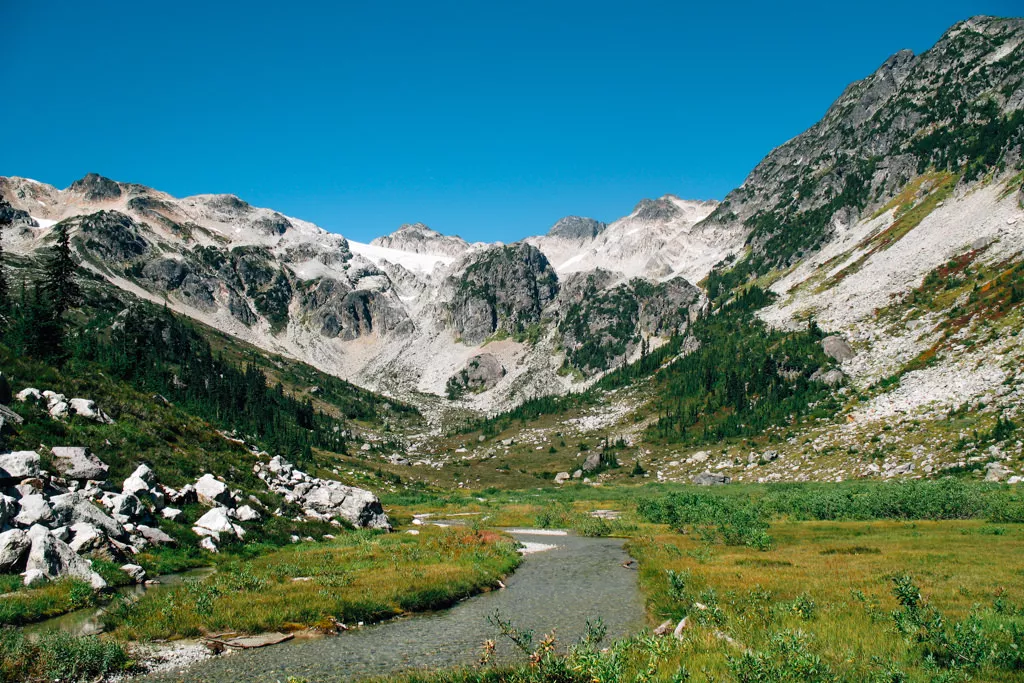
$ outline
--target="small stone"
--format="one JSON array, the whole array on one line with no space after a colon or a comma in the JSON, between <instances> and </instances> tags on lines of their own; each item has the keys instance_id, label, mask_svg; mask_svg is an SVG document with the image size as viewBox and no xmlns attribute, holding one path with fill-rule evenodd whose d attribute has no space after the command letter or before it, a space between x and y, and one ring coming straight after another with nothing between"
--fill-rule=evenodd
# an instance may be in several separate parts
<instances>
[{"instance_id":1,"label":"small stone","mask_svg":"<svg viewBox=\"0 0 1024 683\"><path fill-rule=\"evenodd\" d=\"M144 583L146 576L146 572L142 566L135 564L125 564L120 567L121 570L131 578L134 583Z\"/></svg>"}]
</instances>

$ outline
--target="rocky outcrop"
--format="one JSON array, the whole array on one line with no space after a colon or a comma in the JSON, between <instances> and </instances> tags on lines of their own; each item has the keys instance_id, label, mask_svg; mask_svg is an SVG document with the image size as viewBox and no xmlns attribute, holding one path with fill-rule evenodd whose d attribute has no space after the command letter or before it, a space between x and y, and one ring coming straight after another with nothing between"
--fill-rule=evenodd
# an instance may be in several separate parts
<instances>
[{"instance_id":1,"label":"rocky outcrop","mask_svg":"<svg viewBox=\"0 0 1024 683\"><path fill-rule=\"evenodd\" d=\"M471 358L460 372L450 378L448 382L449 395L456 394L460 395L465 392L477 393L491 389L505 376L506 370L498 358L491 353L482 353Z\"/></svg>"},{"instance_id":2,"label":"rocky outcrop","mask_svg":"<svg viewBox=\"0 0 1024 683\"><path fill-rule=\"evenodd\" d=\"M105 480L109 467L93 454L88 448L80 447L55 447L51 449L52 454L53 466L64 478L81 481L94 480L98 481Z\"/></svg>"},{"instance_id":3,"label":"rocky outcrop","mask_svg":"<svg viewBox=\"0 0 1024 683\"><path fill-rule=\"evenodd\" d=\"M34 451L18 451L0 455L0 485L16 483L27 478L38 477L40 472L40 455Z\"/></svg>"},{"instance_id":4,"label":"rocky outcrop","mask_svg":"<svg viewBox=\"0 0 1024 683\"><path fill-rule=\"evenodd\" d=\"M366 528L391 530L391 525L377 497L372 493L363 489L347 486L337 481L313 477L296 469L293 465L279 456L275 456L267 463L257 463L254 467L255 474L266 483L268 488L301 507L307 517L327 521L337 518L360 528Z\"/></svg>"},{"instance_id":5,"label":"rocky outcrop","mask_svg":"<svg viewBox=\"0 0 1024 683\"><path fill-rule=\"evenodd\" d=\"M694 484L703 486L722 485L729 483L732 479L728 476L714 473L706 471L695 476L693 479Z\"/></svg>"},{"instance_id":6,"label":"rocky outcrop","mask_svg":"<svg viewBox=\"0 0 1024 683\"><path fill-rule=\"evenodd\" d=\"M24 576L26 585L33 585L44 580L51 580L67 576L80 579L90 583L93 588L98 590L107 586L106 581L92 570L91 562L79 556L65 543L57 538L45 526L35 525L30 528L26 536L31 545L28 554Z\"/></svg>"},{"instance_id":7,"label":"rocky outcrop","mask_svg":"<svg viewBox=\"0 0 1024 683\"><path fill-rule=\"evenodd\" d=\"M515 245L492 248L476 256L459 276L450 279L448 285L451 292L448 308L451 325L458 337L467 343L479 343L498 331L513 334L523 333L529 326L540 323L542 310L558 293L558 279L543 253L531 245L521 243Z\"/></svg>"},{"instance_id":8,"label":"rocky outcrop","mask_svg":"<svg viewBox=\"0 0 1024 683\"><path fill-rule=\"evenodd\" d=\"M101 202L115 200L121 197L122 191L120 184L110 179L95 173L89 173L84 177L73 182L68 190L79 195L88 202Z\"/></svg>"},{"instance_id":9,"label":"rocky outcrop","mask_svg":"<svg viewBox=\"0 0 1024 683\"><path fill-rule=\"evenodd\" d=\"M601 222L591 218L576 216L567 216L557 221L549 230L547 234L550 237L555 237L570 240L584 240L594 238L607 228L607 224Z\"/></svg>"},{"instance_id":10,"label":"rocky outcrop","mask_svg":"<svg viewBox=\"0 0 1024 683\"><path fill-rule=\"evenodd\" d=\"M333 278L323 278L309 285L301 298L301 306L319 328L319 333L324 336L349 341L372 335L385 336L408 334L415 328L404 309L389 290L354 289L347 283Z\"/></svg>"},{"instance_id":11,"label":"rocky outcrop","mask_svg":"<svg viewBox=\"0 0 1024 683\"><path fill-rule=\"evenodd\" d=\"M372 245L418 254L425 254L449 256L460 256L470 247L465 241L456 236L447 236L437 232L420 223L402 225L396 232L372 240Z\"/></svg>"},{"instance_id":12,"label":"rocky outcrop","mask_svg":"<svg viewBox=\"0 0 1024 683\"><path fill-rule=\"evenodd\" d=\"M666 337L685 332L693 314L699 311L704 302L703 293L683 278L677 277L661 283L653 284L645 280L635 279L608 289L601 289L598 285L604 280L598 272L582 280L576 278L573 285L578 289L564 310L558 328L562 335L568 363L589 376L623 363L639 349L645 337Z\"/></svg>"}]
</instances>

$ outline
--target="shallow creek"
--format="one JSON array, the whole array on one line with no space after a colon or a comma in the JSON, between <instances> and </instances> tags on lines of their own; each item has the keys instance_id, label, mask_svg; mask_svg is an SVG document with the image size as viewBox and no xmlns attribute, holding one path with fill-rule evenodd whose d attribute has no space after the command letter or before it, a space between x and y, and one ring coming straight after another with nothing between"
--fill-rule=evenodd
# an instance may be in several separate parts
<instances>
[{"instance_id":1,"label":"shallow creek","mask_svg":"<svg viewBox=\"0 0 1024 683\"><path fill-rule=\"evenodd\" d=\"M101 621L105 606L85 608L22 627L24 632L32 634L58 630L67 632L73 635L92 635L102 632L103 628ZM203 567L183 572L159 576L156 583L131 585L116 590L115 595L139 595L146 592L162 590L179 585L186 580L200 580L214 573L214 567Z\"/></svg>"},{"instance_id":2,"label":"shallow creek","mask_svg":"<svg viewBox=\"0 0 1024 683\"><path fill-rule=\"evenodd\" d=\"M244 681L275 683L293 676L320 683L349 680L415 669L470 665L478 659L484 639L499 638L495 627L487 621L496 611L520 629L534 629L536 642L554 628L560 644L575 642L586 630L587 621L601 618L608 629L608 640L639 630L644 624L643 602L638 589L636 571L621 566L629 559L622 546L623 540L533 533L528 530L509 531L530 550L520 567L506 581L506 588L472 597L445 611L398 619L324 638L294 640L282 644L206 660L179 671L150 676L147 681L231 682ZM512 657L510 645L499 641L498 657Z\"/></svg>"}]
</instances>

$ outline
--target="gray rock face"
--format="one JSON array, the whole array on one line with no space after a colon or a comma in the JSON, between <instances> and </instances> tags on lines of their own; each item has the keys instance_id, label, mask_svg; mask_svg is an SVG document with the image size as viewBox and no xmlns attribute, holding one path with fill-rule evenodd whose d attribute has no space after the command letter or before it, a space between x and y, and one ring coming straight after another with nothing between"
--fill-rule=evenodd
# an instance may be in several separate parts
<instances>
[{"instance_id":1,"label":"gray rock face","mask_svg":"<svg viewBox=\"0 0 1024 683\"><path fill-rule=\"evenodd\" d=\"M27 478L38 477L40 472L40 456L35 451L18 451L0 455L0 484L8 484L15 483Z\"/></svg>"},{"instance_id":2,"label":"gray rock face","mask_svg":"<svg viewBox=\"0 0 1024 683\"><path fill-rule=\"evenodd\" d=\"M106 263L111 264L129 261L145 256L151 249L150 244L141 235L138 224L130 217L117 211L100 211L77 219L83 238L83 246L86 251Z\"/></svg>"},{"instance_id":3,"label":"gray rock face","mask_svg":"<svg viewBox=\"0 0 1024 683\"><path fill-rule=\"evenodd\" d=\"M0 534L0 572L7 573L12 573L17 571L21 568L31 544L25 532L19 529L12 529Z\"/></svg>"},{"instance_id":4,"label":"gray rock face","mask_svg":"<svg viewBox=\"0 0 1024 683\"><path fill-rule=\"evenodd\" d=\"M165 532L157 528L141 524L136 527L136 532L149 543L153 545L176 545L177 541L171 536Z\"/></svg>"},{"instance_id":5,"label":"gray rock face","mask_svg":"<svg viewBox=\"0 0 1024 683\"><path fill-rule=\"evenodd\" d=\"M478 344L497 331L515 334L540 321L543 309L558 293L558 278L545 256L535 246L520 243L514 245L491 248L477 255L459 277L450 279L447 284L451 293L448 308L452 329L467 343Z\"/></svg>"},{"instance_id":6,"label":"gray rock face","mask_svg":"<svg viewBox=\"0 0 1024 683\"><path fill-rule=\"evenodd\" d=\"M582 470L585 472L592 472L600 467L601 461L600 454L596 453L591 453L586 458L582 466Z\"/></svg>"},{"instance_id":7,"label":"gray rock face","mask_svg":"<svg viewBox=\"0 0 1024 683\"><path fill-rule=\"evenodd\" d=\"M560 472L556 474L554 480L555 484L561 485L565 483L570 480L570 476L568 472Z\"/></svg>"},{"instance_id":8,"label":"gray rock face","mask_svg":"<svg viewBox=\"0 0 1024 683\"><path fill-rule=\"evenodd\" d=\"M853 350L847 342L840 336L834 335L824 338L821 342L824 352L829 356L838 362L844 362L853 358L854 354Z\"/></svg>"},{"instance_id":9,"label":"gray rock face","mask_svg":"<svg viewBox=\"0 0 1024 683\"><path fill-rule=\"evenodd\" d=\"M936 162L946 166L943 156L953 151L948 144L917 146L916 141L933 132L937 137L948 132L948 140L957 141L960 133L945 112L979 109L993 92L1019 93L1019 74L1024 65L1024 58L1019 51L1003 58L996 52L1004 45L1024 35L1023 20L977 17L953 26L934 47L917 56L905 49L886 60L873 75L850 85L816 125L774 150L752 172L741 187L731 192L706 225L739 226L760 214L749 242L754 256L768 266L785 266L818 247L831 236L837 212L849 220L848 207L859 216L867 207L851 197L876 197L880 207L922 168ZM1009 95L993 107L1000 116L1023 106L1019 96ZM824 209L827 201L844 193L852 199L830 216ZM800 234L781 235L791 226L799 226Z\"/></svg>"},{"instance_id":10,"label":"gray rock face","mask_svg":"<svg viewBox=\"0 0 1024 683\"><path fill-rule=\"evenodd\" d=\"M105 494L101 502L109 509L112 517L119 522L123 524L139 520L148 516L148 511L139 498L131 494Z\"/></svg>"},{"instance_id":11,"label":"gray rock face","mask_svg":"<svg viewBox=\"0 0 1024 683\"><path fill-rule=\"evenodd\" d=\"M576 216L567 216L557 221L548 232L549 236L572 240L581 240L592 239L601 233L607 228L607 224L591 218Z\"/></svg>"},{"instance_id":12,"label":"gray rock face","mask_svg":"<svg viewBox=\"0 0 1024 683\"><path fill-rule=\"evenodd\" d=\"M87 201L101 201L118 199L122 193L119 183L95 173L89 173L84 177L73 182L68 189L81 194Z\"/></svg>"},{"instance_id":13,"label":"gray rock face","mask_svg":"<svg viewBox=\"0 0 1024 683\"><path fill-rule=\"evenodd\" d=\"M489 353L482 353L471 358L463 369L449 380L448 386L475 393L485 391L494 387L506 374L506 370L497 357Z\"/></svg>"},{"instance_id":14,"label":"gray rock face","mask_svg":"<svg viewBox=\"0 0 1024 683\"><path fill-rule=\"evenodd\" d=\"M31 527L38 524L45 525L49 525L53 523L54 519L54 515L50 505L42 495L24 495L20 500L20 509L18 513L14 518L14 522L20 526L25 527Z\"/></svg>"},{"instance_id":15,"label":"gray rock face","mask_svg":"<svg viewBox=\"0 0 1024 683\"><path fill-rule=\"evenodd\" d=\"M669 221L677 217L680 211L678 207L674 204L666 196L658 199L644 199L639 202L634 209L633 216L638 219L650 222L664 222Z\"/></svg>"},{"instance_id":16,"label":"gray rock face","mask_svg":"<svg viewBox=\"0 0 1024 683\"><path fill-rule=\"evenodd\" d=\"M377 497L369 491L344 485L336 481L312 477L296 469L288 462L279 456L275 456L267 464L257 463L253 470L268 486L271 490L284 496L288 500L302 506L308 516L317 519L328 520L335 517L345 520L357 527L391 530L391 525Z\"/></svg>"},{"instance_id":17,"label":"gray rock face","mask_svg":"<svg viewBox=\"0 0 1024 683\"><path fill-rule=\"evenodd\" d=\"M414 327L405 309L390 290L353 289L349 284L330 278L322 278L306 289L301 298L301 306L319 326L321 334L328 337L352 340L374 334L387 336L407 334L413 331Z\"/></svg>"},{"instance_id":18,"label":"gray rock face","mask_svg":"<svg viewBox=\"0 0 1024 683\"><path fill-rule=\"evenodd\" d=\"M4 494L0 494L0 529L3 529L10 519L11 519L17 514L19 507L16 499Z\"/></svg>"},{"instance_id":19,"label":"gray rock face","mask_svg":"<svg viewBox=\"0 0 1024 683\"><path fill-rule=\"evenodd\" d=\"M684 331L690 322L690 310L697 311L705 300L700 290L680 276L656 285L639 278L604 290L601 286L603 279L596 273L594 278L573 284L580 289L562 306L562 317L558 327L563 337L567 358L572 365L585 374L591 375L615 366L638 351L645 336L667 336Z\"/></svg>"},{"instance_id":20,"label":"gray rock face","mask_svg":"<svg viewBox=\"0 0 1024 683\"><path fill-rule=\"evenodd\" d=\"M986 467L985 481L992 482L997 482L1002 481L1014 473L1002 464L1000 463L989 463Z\"/></svg>"},{"instance_id":21,"label":"gray rock face","mask_svg":"<svg viewBox=\"0 0 1024 683\"><path fill-rule=\"evenodd\" d=\"M239 538L244 538L244 530L231 521L230 511L223 507L216 507L211 509L198 520L192 528L193 532L200 536L212 538L217 541L221 541L221 534L226 534Z\"/></svg>"},{"instance_id":22,"label":"gray rock face","mask_svg":"<svg viewBox=\"0 0 1024 683\"><path fill-rule=\"evenodd\" d=\"M65 478L81 481L93 480L102 481L106 479L109 468L86 447L53 447L52 451L54 468Z\"/></svg>"},{"instance_id":23,"label":"gray rock face","mask_svg":"<svg viewBox=\"0 0 1024 683\"><path fill-rule=\"evenodd\" d=\"M456 236L445 236L429 228L421 223L403 225L392 234L376 238L370 244L420 254L428 254L450 256L457 256L468 250L468 243Z\"/></svg>"},{"instance_id":24,"label":"gray rock face","mask_svg":"<svg viewBox=\"0 0 1024 683\"><path fill-rule=\"evenodd\" d=\"M56 524L67 526L73 526L80 523L86 523L94 526L102 530L104 534L112 538L119 539L125 537L125 531L121 524L102 511L78 492L73 492L52 497L50 501L54 514Z\"/></svg>"},{"instance_id":25,"label":"gray rock face","mask_svg":"<svg viewBox=\"0 0 1024 683\"><path fill-rule=\"evenodd\" d=\"M730 482L731 478L725 475L716 474L706 471L697 475L693 479L694 484L705 486L718 485L723 485Z\"/></svg>"},{"instance_id":26,"label":"gray rock face","mask_svg":"<svg viewBox=\"0 0 1024 683\"><path fill-rule=\"evenodd\" d=\"M107 584L99 575L92 571L91 563L78 555L65 543L54 537L45 527L38 525L28 530L27 537L31 544L26 565L26 583L30 580L32 575L41 576L51 580L66 576L77 578L90 583L94 589L104 588Z\"/></svg>"}]
</instances>

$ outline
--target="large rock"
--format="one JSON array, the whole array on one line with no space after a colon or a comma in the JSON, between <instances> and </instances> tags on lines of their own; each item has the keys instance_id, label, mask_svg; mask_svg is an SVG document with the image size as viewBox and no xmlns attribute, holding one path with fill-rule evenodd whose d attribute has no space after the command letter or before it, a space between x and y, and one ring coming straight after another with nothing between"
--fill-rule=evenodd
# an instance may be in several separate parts
<instances>
[{"instance_id":1,"label":"large rock","mask_svg":"<svg viewBox=\"0 0 1024 683\"><path fill-rule=\"evenodd\" d=\"M40 391L34 388L25 388L17 393L15 397L19 402L34 401L41 401L43 397Z\"/></svg>"},{"instance_id":2,"label":"large rock","mask_svg":"<svg viewBox=\"0 0 1024 683\"><path fill-rule=\"evenodd\" d=\"M716 474L706 471L693 477L693 483L698 485L707 486L728 484L732 479L726 475Z\"/></svg>"},{"instance_id":3,"label":"large rock","mask_svg":"<svg viewBox=\"0 0 1024 683\"><path fill-rule=\"evenodd\" d=\"M81 398L72 398L69 402L69 408L71 412L81 417L105 424L113 424L113 420L101 410L98 408L93 400Z\"/></svg>"},{"instance_id":4,"label":"large rock","mask_svg":"<svg viewBox=\"0 0 1024 683\"><path fill-rule=\"evenodd\" d=\"M168 534L157 528L144 525L138 525L135 532L152 545L176 545L176 540Z\"/></svg>"},{"instance_id":5,"label":"large rock","mask_svg":"<svg viewBox=\"0 0 1024 683\"><path fill-rule=\"evenodd\" d=\"M841 337L837 335L833 335L822 339L821 344L823 349L826 354L838 362L842 363L853 358L854 354L853 350L847 342Z\"/></svg>"},{"instance_id":6,"label":"large rock","mask_svg":"<svg viewBox=\"0 0 1024 683\"><path fill-rule=\"evenodd\" d=\"M265 481L270 489L302 507L308 516L323 520L339 517L358 527L391 530L391 526L378 498L371 492L358 488L346 486L337 481L312 477L296 469L280 456L274 456L268 464L258 463L254 466L254 472Z\"/></svg>"},{"instance_id":7,"label":"large rock","mask_svg":"<svg viewBox=\"0 0 1024 683\"><path fill-rule=\"evenodd\" d=\"M87 447L53 447L52 451L54 467L64 478L81 481L102 481L106 479L109 467L93 454Z\"/></svg>"},{"instance_id":8,"label":"large rock","mask_svg":"<svg viewBox=\"0 0 1024 683\"><path fill-rule=\"evenodd\" d=\"M472 393L477 393L492 389L506 374L506 370L498 358L490 353L482 353L475 356L468 361L463 369L448 379L449 392L458 391L468 391Z\"/></svg>"},{"instance_id":9,"label":"large rock","mask_svg":"<svg viewBox=\"0 0 1024 683\"><path fill-rule=\"evenodd\" d=\"M259 513L249 505L244 505L235 510L235 516L239 521L246 522L258 521L261 517Z\"/></svg>"},{"instance_id":10,"label":"large rock","mask_svg":"<svg viewBox=\"0 0 1024 683\"><path fill-rule=\"evenodd\" d=\"M596 453L591 453L586 458L582 466L582 470L585 472L591 472L599 468L601 461L600 454Z\"/></svg>"},{"instance_id":11,"label":"large rock","mask_svg":"<svg viewBox=\"0 0 1024 683\"><path fill-rule=\"evenodd\" d=\"M52 497L50 501L57 524L74 527L77 523L86 523L94 526L101 530L105 535L119 540L125 536L125 530L119 522L112 518L78 492L73 492Z\"/></svg>"},{"instance_id":12,"label":"large rock","mask_svg":"<svg viewBox=\"0 0 1024 683\"><path fill-rule=\"evenodd\" d=\"M19 500L20 508L18 513L14 518L14 522L20 526L25 527L31 527L35 525L44 525L49 526L53 524L54 520L54 514L50 505L42 495L38 494L24 496Z\"/></svg>"},{"instance_id":13,"label":"large rock","mask_svg":"<svg viewBox=\"0 0 1024 683\"><path fill-rule=\"evenodd\" d=\"M101 502L110 510L111 515L116 520L122 524L139 520L148 519L150 513L137 496L130 494L105 494Z\"/></svg>"},{"instance_id":14,"label":"large rock","mask_svg":"<svg viewBox=\"0 0 1024 683\"><path fill-rule=\"evenodd\" d=\"M211 536L220 541L220 533L227 533L234 534L235 530L228 511L227 507L213 507L198 519L193 527L193 531L198 535L203 536Z\"/></svg>"},{"instance_id":15,"label":"large rock","mask_svg":"<svg viewBox=\"0 0 1024 683\"><path fill-rule=\"evenodd\" d=\"M79 556L65 543L54 537L47 528L37 524L28 531L27 537L31 544L26 565L26 584L41 576L51 580L67 576L80 579L90 583L94 589L106 588L106 582L92 569L89 561Z\"/></svg>"},{"instance_id":16,"label":"large rock","mask_svg":"<svg viewBox=\"0 0 1024 683\"><path fill-rule=\"evenodd\" d=\"M0 528L1 530L18 511L17 499L3 494L0 494Z\"/></svg>"},{"instance_id":17,"label":"large rock","mask_svg":"<svg viewBox=\"0 0 1024 683\"><path fill-rule=\"evenodd\" d=\"M339 517L358 527L365 528L390 529L391 526L378 498L371 492L358 488L346 486L337 482L321 480L321 485L315 486L301 498L300 504L307 510L311 509L326 517Z\"/></svg>"},{"instance_id":18,"label":"large rock","mask_svg":"<svg viewBox=\"0 0 1024 683\"><path fill-rule=\"evenodd\" d=\"M20 569L31 544L25 532L19 529L13 529L0 534L0 573L10 573Z\"/></svg>"},{"instance_id":19,"label":"large rock","mask_svg":"<svg viewBox=\"0 0 1024 683\"><path fill-rule=\"evenodd\" d=\"M233 507L234 501L226 484L215 479L212 474L208 473L199 478L194 486L195 492L200 503L211 506L218 506Z\"/></svg>"},{"instance_id":20,"label":"large rock","mask_svg":"<svg viewBox=\"0 0 1024 683\"><path fill-rule=\"evenodd\" d=\"M141 464L136 469L123 483L122 490L123 494L129 494L138 496L141 493L148 493L155 485L157 481L155 474L147 465Z\"/></svg>"},{"instance_id":21,"label":"large rock","mask_svg":"<svg viewBox=\"0 0 1024 683\"><path fill-rule=\"evenodd\" d=\"M40 472L40 455L33 451L17 451L5 454L0 454L0 485L15 483L27 478L38 477Z\"/></svg>"},{"instance_id":22,"label":"large rock","mask_svg":"<svg viewBox=\"0 0 1024 683\"><path fill-rule=\"evenodd\" d=\"M570 480L570 476L568 472L562 472L556 473L554 480L555 484L560 485L565 483Z\"/></svg>"}]
</instances>

